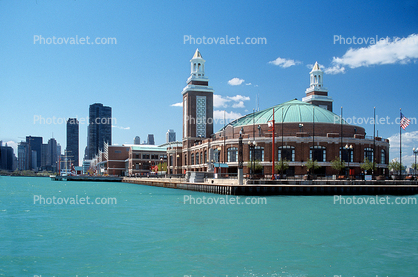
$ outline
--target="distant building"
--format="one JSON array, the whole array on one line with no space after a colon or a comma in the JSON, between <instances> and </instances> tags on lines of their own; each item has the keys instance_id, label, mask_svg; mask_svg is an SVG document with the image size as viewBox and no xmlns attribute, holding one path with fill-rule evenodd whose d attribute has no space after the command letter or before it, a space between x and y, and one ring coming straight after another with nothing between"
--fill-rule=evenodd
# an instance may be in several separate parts
<instances>
[{"instance_id":1,"label":"distant building","mask_svg":"<svg viewBox=\"0 0 418 277\"><path fill-rule=\"evenodd\" d=\"M154 139L154 135L152 134L148 134L147 140L147 144L150 145L155 145Z\"/></svg>"},{"instance_id":2,"label":"distant building","mask_svg":"<svg viewBox=\"0 0 418 277\"><path fill-rule=\"evenodd\" d=\"M7 142L5 146L0 146L0 169L3 170L13 171L14 169L13 164L14 160L14 156L13 149L12 147L7 146Z\"/></svg>"},{"instance_id":3,"label":"distant building","mask_svg":"<svg viewBox=\"0 0 418 277\"><path fill-rule=\"evenodd\" d=\"M169 142L175 142L176 140L176 133L173 131L175 130L169 129L166 134L166 140L167 144Z\"/></svg>"},{"instance_id":4,"label":"distant building","mask_svg":"<svg viewBox=\"0 0 418 277\"><path fill-rule=\"evenodd\" d=\"M137 136L134 138L134 144L136 145L140 145L141 144L140 139L140 138L141 137Z\"/></svg>"},{"instance_id":5,"label":"distant building","mask_svg":"<svg viewBox=\"0 0 418 277\"><path fill-rule=\"evenodd\" d=\"M58 151L57 142L54 138L50 138L48 142L47 159L47 170L51 171L56 172L58 167L58 156L59 158Z\"/></svg>"},{"instance_id":6,"label":"distant building","mask_svg":"<svg viewBox=\"0 0 418 277\"><path fill-rule=\"evenodd\" d=\"M42 137L26 136L26 141L29 145L29 160L30 162L29 169L37 170L40 169L42 163L42 159L41 155L42 151L42 143L43 139ZM36 160L33 159L32 156L36 151Z\"/></svg>"},{"instance_id":7,"label":"distant building","mask_svg":"<svg viewBox=\"0 0 418 277\"><path fill-rule=\"evenodd\" d=\"M89 112L88 140L87 144L88 152L87 159L91 159L95 157L99 152L104 150L104 145L105 141L110 146L112 142L112 136L111 132L112 126L112 114L111 107L105 106L100 103L96 103L89 106Z\"/></svg>"},{"instance_id":8,"label":"distant building","mask_svg":"<svg viewBox=\"0 0 418 277\"><path fill-rule=\"evenodd\" d=\"M74 166L79 166L79 121L75 118L69 118L67 122L67 139L66 144L67 142L66 151L67 149L68 159L69 159L73 162Z\"/></svg>"},{"instance_id":9,"label":"distant building","mask_svg":"<svg viewBox=\"0 0 418 277\"><path fill-rule=\"evenodd\" d=\"M41 153L41 166L42 170L48 170L46 169L47 167L47 158L48 148L48 144L42 144Z\"/></svg>"},{"instance_id":10,"label":"distant building","mask_svg":"<svg viewBox=\"0 0 418 277\"><path fill-rule=\"evenodd\" d=\"M18 144L18 169L21 170L30 170L30 163L29 144L24 141L23 141Z\"/></svg>"}]
</instances>

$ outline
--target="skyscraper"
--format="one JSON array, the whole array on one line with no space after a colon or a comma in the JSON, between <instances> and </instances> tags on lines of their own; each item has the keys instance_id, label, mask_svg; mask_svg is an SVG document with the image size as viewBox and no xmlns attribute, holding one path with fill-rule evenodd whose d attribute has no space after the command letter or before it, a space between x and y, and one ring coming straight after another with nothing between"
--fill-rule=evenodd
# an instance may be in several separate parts
<instances>
[{"instance_id":1,"label":"skyscraper","mask_svg":"<svg viewBox=\"0 0 418 277\"><path fill-rule=\"evenodd\" d=\"M140 145L141 144L140 141L140 137L138 136L137 135L134 139L134 144L136 145Z\"/></svg>"},{"instance_id":2,"label":"skyscraper","mask_svg":"<svg viewBox=\"0 0 418 277\"><path fill-rule=\"evenodd\" d=\"M5 146L1 146L1 143L0 146L0 169L5 170L12 171L13 169L13 160L14 156L13 149L12 147L7 146L7 142Z\"/></svg>"},{"instance_id":3,"label":"skyscraper","mask_svg":"<svg viewBox=\"0 0 418 277\"><path fill-rule=\"evenodd\" d=\"M58 165L57 141L53 138L52 138L48 141L47 160L47 167L52 171L57 171Z\"/></svg>"},{"instance_id":4,"label":"skyscraper","mask_svg":"<svg viewBox=\"0 0 418 277\"><path fill-rule=\"evenodd\" d=\"M26 141L29 145L29 169L33 169L37 170L41 167L42 161L42 156L41 158L42 152L42 143L43 139L42 137L26 136ZM32 158L33 153L35 155L34 151L36 151L36 160Z\"/></svg>"},{"instance_id":5,"label":"skyscraper","mask_svg":"<svg viewBox=\"0 0 418 277\"><path fill-rule=\"evenodd\" d=\"M154 135L152 134L148 134L147 140L147 144L149 145L153 145L155 144L154 139Z\"/></svg>"},{"instance_id":6,"label":"skyscraper","mask_svg":"<svg viewBox=\"0 0 418 277\"><path fill-rule=\"evenodd\" d=\"M99 150L103 151L105 142L111 145L111 136L112 116L111 107L105 106L99 102L94 104L90 105L89 112L88 140L88 159L92 159L96 155L98 154Z\"/></svg>"},{"instance_id":7,"label":"skyscraper","mask_svg":"<svg viewBox=\"0 0 418 277\"><path fill-rule=\"evenodd\" d=\"M166 140L167 144L169 142L175 142L176 140L176 133L173 131L175 130L169 129L166 134Z\"/></svg>"},{"instance_id":8,"label":"skyscraper","mask_svg":"<svg viewBox=\"0 0 418 277\"><path fill-rule=\"evenodd\" d=\"M79 166L79 121L75 118L69 118L67 122L67 144L66 148L68 156L67 158L73 162L74 166Z\"/></svg>"},{"instance_id":9,"label":"skyscraper","mask_svg":"<svg viewBox=\"0 0 418 277\"><path fill-rule=\"evenodd\" d=\"M29 144L24 141L23 141L19 143L18 148L18 169L21 170L29 170L30 168L30 163Z\"/></svg>"}]
</instances>

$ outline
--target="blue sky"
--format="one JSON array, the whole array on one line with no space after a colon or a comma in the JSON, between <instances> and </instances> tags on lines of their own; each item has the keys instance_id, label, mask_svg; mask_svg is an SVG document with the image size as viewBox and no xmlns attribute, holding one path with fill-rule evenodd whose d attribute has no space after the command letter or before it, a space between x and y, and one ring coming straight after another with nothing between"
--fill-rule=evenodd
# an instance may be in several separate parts
<instances>
[{"instance_id":1,"label":"blue sky","mask_svg":"<svg viewBox=\"0 0 418 277\"><path fill-rule=\"evenodd\" d=\"M53 134L64 150L66 143L66 124L40 124L39 119L66 118L70 117L87 118L89 105L98 102L112 107L115 122L112 132L113 144L133 143L134 136L140 135L142 142L149 133L153 133L157 144L164 143L167 129L174 129L179 140L182 135L182 108L174 104L181 102L181 92L190 74L190 61L197 47L206 61L205 71L215 92L215 115L223 116L223 109L229 118L247 114L256 108L256 95L259 94L259 108L264 109L295 98L301 100L309 83L309 73L316 60L325 70L324 83L334 101L334 110L338 114L342 105L345 118L371 118L375 105L378 117L389 117L389 123L393 123L399 115L399 107L408 118L418 118L417 106L418 70L418 1L346 1L271 1L262 3L254 1L72 1L33 0L27 1L14 1L2 0L0 4L0 82L1 109L0 140L14 146L27 135L42 136L46 142ZM240 37L240 43L247 38L265 38L266 43L253 45L241 44L191 44L185 41L185 36L213 38ZM41 36L45 38L90 37L90 42L97 38L116 38L115 44L48 44L33 41ZM412 147L418 147L418 129L416 120L412 122L403 133L404 162L412 163ZM391 158L399 157L399 125L393 124L378 124L379 136L391 139ZM87 135L87 124L80 126L80 158L84 153ZM373 124L361 123L368 135L373 135ZM390 39L374 44L370 42L375 37ZM336 42L336 37L346 39L345 43ZM353 37L363 44L353 44Z\"/></svg>"}]
</instances>

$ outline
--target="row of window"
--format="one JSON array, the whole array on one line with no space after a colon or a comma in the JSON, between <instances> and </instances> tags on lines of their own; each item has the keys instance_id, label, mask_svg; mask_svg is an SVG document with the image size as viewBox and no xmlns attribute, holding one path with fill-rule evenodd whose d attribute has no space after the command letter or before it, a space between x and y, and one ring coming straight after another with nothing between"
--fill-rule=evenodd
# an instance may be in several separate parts
<instances>
[{"instance_id":1,"label":"row of window","mask_svg":"<svg viewBox=\"0 0 418 277\"><path fill-rule=\"evenodd\" d=\"M291 146L283 146L278 148L278 160L279 162L282 158L288 161L295 162L295 147ZM315 146L310 148L309 158L312 160L315 160L319 162L326 162L326 147L322 146ZM195 154L191 153L191 165L203 164L207 162L207 152L206 151ZM264 161L264 147L258 146L250 149L250 155L249 160L253 160L252 157L254 154L254 160ZM339 153L340 159L346 162L353 162L353 154L354 152L352 148L341 148ZM231 147L227 149L227 162L238 162L238 147ZM373 161L374 157L373 148L364 148L364 160L368 159L369 161ZM386 163L386 151L383 149L381 149L380 156L380 163ZM214 162L220 162L220 152L217 148L214 151Z\"/></svg>"},{"instance_id":2,"label":"row of window","mask_svg":"<svg viewBox=\"0 0 418 277\"><path fill-rule=\"evenodd\" d=\"M167 156L166 155L152 154L134 154L135 159L141 159L141 156L143 160L158 160L162 158L162 159L166 159Z\"/></svg>"}]
</instances>

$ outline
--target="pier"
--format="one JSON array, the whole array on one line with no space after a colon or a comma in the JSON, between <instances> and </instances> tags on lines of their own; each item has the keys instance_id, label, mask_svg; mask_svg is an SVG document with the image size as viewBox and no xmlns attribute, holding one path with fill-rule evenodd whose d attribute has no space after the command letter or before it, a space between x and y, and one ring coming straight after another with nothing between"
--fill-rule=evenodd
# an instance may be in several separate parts
<instances>
[{"instance_id":1,"label":"pier","mask_svg":"<svg viewBox=\"0 0 418 277\"><path fill-rule=\"evenodd\" d=\"M50 175L51 180L56 181L85 181L104 182L120 182L122 181L122 177L112 176L58 176L60 175L54 176L55 175L51 176Z\"/></svg>"},{"instance_id":2,"label":"pier","mask_svg":"<svg viewBox=\"0 0 418 277\"><path fill-rule=\"evenodd\" d=\"M372 180L368 181L360 180L277 180L273 181L269 180L250 180L244 185L230 184L228 179L219 179L215 181L222 181L212 183L213 179L203 183L191 183L179 178L140 178L124 177L122 182L132 183L136 184L176 189L180 189L194 191L226 195L260 196L273 195L303 195L307 196L312 195L411 195L418 194L418 182L406 180Z\"/></svg>"}]
</instances>

